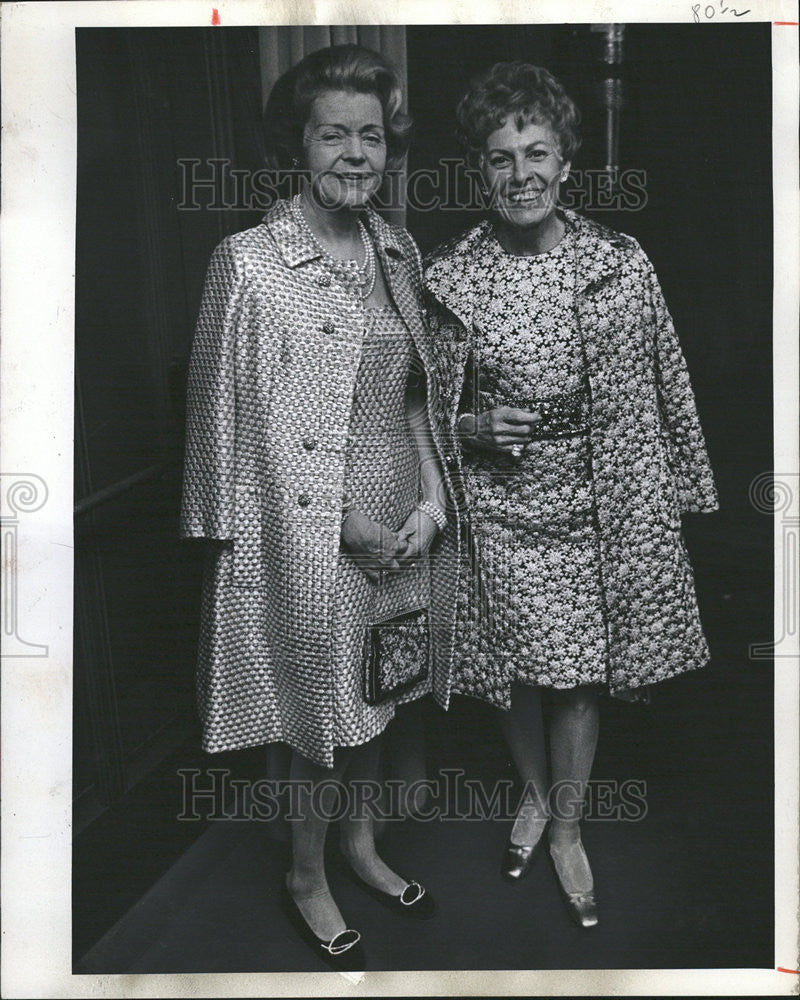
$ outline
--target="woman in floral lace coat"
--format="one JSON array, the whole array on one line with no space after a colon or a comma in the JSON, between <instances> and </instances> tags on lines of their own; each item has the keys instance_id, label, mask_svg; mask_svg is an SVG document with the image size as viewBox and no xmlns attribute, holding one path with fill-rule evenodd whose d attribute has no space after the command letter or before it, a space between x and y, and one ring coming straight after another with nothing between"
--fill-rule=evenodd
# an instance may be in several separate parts
<instances>
[{"instance_id":1,"label":"woman in floral lace coat","mask_svg":"<svg viewBox=\"0 0 800 1000\"><path fill-rule=\"evenodd\" d=\"M558 194L578 145L578 110L548 71L522 63L500 63L474 81L458 107L459 127L471 162L479 168L492 217L431 255L426 274L440 363L444 407L462 443L462 475L482 581L490 597L491 625L474 613L470 588L462 588L463 648L452 689L483 698L500 707L501 726L526 789L503 859L502 874L514 881L527 874L549 823L550 854L571 916L584 928L598 923L593 877L580 837L579 818L598 739L598 693L604 691L631 700L647 696L647 686L704 664L708 657L680 521L681 512L716 510L716 492L684 359L653 268L637 241L557 207ZM542 688L553 698L549 731L551 774L548 781L541 704Z\"/></svg>"}]
</instances>

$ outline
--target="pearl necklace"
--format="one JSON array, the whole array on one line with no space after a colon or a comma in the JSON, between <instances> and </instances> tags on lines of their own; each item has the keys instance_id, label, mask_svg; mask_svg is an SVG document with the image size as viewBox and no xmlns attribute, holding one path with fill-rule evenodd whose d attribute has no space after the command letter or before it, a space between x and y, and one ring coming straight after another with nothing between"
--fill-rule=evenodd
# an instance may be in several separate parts
<instances>
[{"instance_id":1,"label":"pearl necklace","mask_svg":"<svg viewBox=\"0 0 800 1000\"><path fill-rule=\"evenodd\" d=\"M292 198L291 209L296 220L305 233L324 256L337 266L355 269L361 297L365 300L371 295L375 287L377 275L377 260L374 246L362 221L358 218L357 223L360 237L364 251L364 264L362 268L355 260L344 261L333 256L321 243L311 229L302 211L300 195L296 195Z\"/></svg>"}]
</instances>

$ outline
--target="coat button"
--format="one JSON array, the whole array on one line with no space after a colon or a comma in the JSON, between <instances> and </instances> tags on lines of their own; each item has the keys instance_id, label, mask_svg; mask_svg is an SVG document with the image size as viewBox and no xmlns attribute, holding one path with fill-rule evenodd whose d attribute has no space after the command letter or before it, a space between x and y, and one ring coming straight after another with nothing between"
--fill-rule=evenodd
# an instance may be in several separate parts
<instances>
[{"instance_id":1,"label":"coat button","mask_svg":"<svg viewBox=\"0 0 800 1000\"><path fill-rule=\"evenodd\" d=\"M302 447L307 451L312 451L316 446L316 440L308 438L302 441Z\"/></svg>"},{"instance_id":2,"label":"coat button","mask_svg":"<svg viewBox=\"0 0 800 1000\"><path fill-rule=\"evenodd\" d=\"M309 495L305 493L299 495L298 500L298 505L303 508L308 507L311 501L311 499Z\"/></svg>"},{"instance_id":3,"label":"coat button","mask_svg":"<svg viewBox=\"0 0 800 1000\"><path fill-rule=\"evenodd\" d=\"M457 327L454 333L454 340L457 342L464 342L466 339L466 331L461 327Z\"/></svg>"},{"instance_id":4,"label":"coat button","mask_svg":"<svg viewBox=\"0 0 800 1000\"><path fill-rule=\"evenodd\" d=\"M331 283L331 279L329 275L324 274L317 277L316 282L318 286L323 287L330 287Z\"/></svg>"},{"instance_id":5,"label":"coat button","mask_svg":"<svg viewBox=\"0 0 800 1000\"><path fill-rule=\"evenodd\" d=\"M332 335L335 331L335 324L331 320L327 320L322 326L322 330L325 334Z\"/></svg>"}]
</instances>

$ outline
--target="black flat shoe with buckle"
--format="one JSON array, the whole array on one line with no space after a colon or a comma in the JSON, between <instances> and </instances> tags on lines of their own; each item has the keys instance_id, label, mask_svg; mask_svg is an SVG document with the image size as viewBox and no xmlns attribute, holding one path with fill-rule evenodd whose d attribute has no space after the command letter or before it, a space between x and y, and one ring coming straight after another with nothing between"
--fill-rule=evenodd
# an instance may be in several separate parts
<instances>
[{"instance_id":1,"label":"black flat shoe with buckle","mask_svg":"<svg viewBox=\"0 0 800 1000\"><path fill-rule=\"evenodd\" d=\"M436 913L436 904L433 898L421 884L415 881L410 881L402 892L396 896L378 889L365 882L358 874L351 870L351 874L354 880L362 889L385 907L398 913L419 919L429 919Z\"/></svg>"},{"instance_id":2,"label":"black flat shoe with buckle","mask_svg":"<svg viewBox=\"0 0 800 1000\"><path fill-rule=\"evenodd\" d=\"M286 915L299 935L328 966L337 971L358 972L365 970L366 960L359 931L351 929L345 929L328 941L320 938L310 928L287 887L285 885L280 899Z\"/></svg>"}]
</instances>

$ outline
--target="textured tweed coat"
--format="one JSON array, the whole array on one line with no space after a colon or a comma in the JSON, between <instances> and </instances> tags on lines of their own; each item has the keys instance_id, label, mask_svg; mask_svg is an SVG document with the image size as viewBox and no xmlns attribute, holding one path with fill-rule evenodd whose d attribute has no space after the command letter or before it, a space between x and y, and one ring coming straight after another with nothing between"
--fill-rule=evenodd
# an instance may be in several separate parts
<instances>
[{"instance_id":1,"label":"textured tweed coat","mask_svg":"<svg viewBox=\"0 0 800 1000\"><path fill-rule=\"evenodd\" d=\"M566 211L561 216L575 234L575 309L589 385L591 472L601 554L601 579L608 643L607 686L612 693L656 682L703 665L709 654L699 617L692 572L681 531L681 512L714 511L719 505L685 361L653 267L636 240ZM430 312L442 386L442 404L453 426L475 338L473 291L480 281L490 224L485 222L433 253L425 265ZM478 657L456 663L452 689L484 698L507 708L510 703L509 676L499 675Z\"/></svg>"},{"instance_id":2,"label":"textured tweed coat","mask_svg":"<svg viewBox=\"0 0 800 1000\"><path fill-rule=\"evenodd\" d=\"M226 238L212 254L190 361L181 535L224 542L211 547L204 580L198 674L198 704L204 727L204 749L220 751L282 740L324 766L333 766L332 603L338 554L349 419L365 327L365 309L350 271L331 266L294 218L288 202L278 202L258 226ZM410 235L370 211L365 216L393 298L410 332L427 374L429 414L435 429L436 387L432 374L434 361L422 312L422 263ZM457 511L451 501L451 520L430 551L434 697L445 707L449 701L459 532ZM453 437L435 430L434 438L444 470L457 462Z\"/></svg>"}]
</instances>

